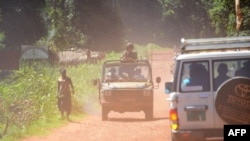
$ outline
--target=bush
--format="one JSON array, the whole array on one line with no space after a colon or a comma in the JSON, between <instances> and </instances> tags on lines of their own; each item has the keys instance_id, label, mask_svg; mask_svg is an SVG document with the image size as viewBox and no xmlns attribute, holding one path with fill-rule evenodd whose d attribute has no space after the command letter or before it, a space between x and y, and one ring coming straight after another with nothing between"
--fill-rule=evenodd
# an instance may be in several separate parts
<instances>
[{"instance_id":1,"label":"bush","mask_svg":"<svg viewBox=\"0 0 250 141\"><path fill-rule=\"evenodd\" d=\"M19 138L30 129L32 129L38 122L40 126L39 131L45 125L58 120L60 116L56 103L57 103L56 95L57 91L57 80L60 75L59 72L59 67L51 66L45 63L35 63L25 62L28 64L23 64L20 70L14 71L12 75L0 83L0 138L6 124L6 118L9 118L9 126L6 138L10 137L12 141L14 137ZM100 110L95 107L100 108L98 100L98 90L92 83L94 79L100 78L103 60L92 63L86 63L67 67L67 74L72 80L75 89L75 93L72 97L72 114L75 114L87 112L95 112ZM140 56L146 56L150 50L159 48L153 45L149 45L145 47L137 45L136 44L135 49ZM111 52L106 55L106 60L120 60L120 53Z\"/></svg>"},{"instance_id":2,"label":"bush","mask_svg":"<svg viewBox=\"0 0 250 141\"><path fill-rule=\"evenodd\" d=\"M16 131L21 134L21 131L24 131L31 126L37 122L47 123L55 119L59 119L60 115L56 105L57 101L56 97L57 89L57 80L60 75L59 71L59 67L50 67L46 65L36 64L37 65L32 64L31 66L24 65L20 70L16 71L9 77L2 81L0 85L0 136L6 125L5 117L9 119L9 126L7 136L14 136L11 134L17 134ZM75 93L72 97L72 110L73 114L82 113L84 112L84 104L88 99L91 95L97 95L97 91L95 87L91 83L95 76L96 78L100 72L100 63L98 64L84 64L76 66L66 67L68 76L71 78L75 87Z\"/></svg>"}]
</instances>

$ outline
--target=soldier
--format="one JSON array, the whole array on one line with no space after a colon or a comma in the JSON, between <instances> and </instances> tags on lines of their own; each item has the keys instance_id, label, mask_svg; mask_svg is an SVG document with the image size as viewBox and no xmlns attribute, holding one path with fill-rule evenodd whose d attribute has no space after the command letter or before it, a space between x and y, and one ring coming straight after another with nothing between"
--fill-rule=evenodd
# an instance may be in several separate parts
<instances>
[{"instance_id":1,"label":"soldier","mask_svg":"<svg viewBox=\"0 0 250 141\"><path fill-rule=\"evenodd\" d=\"M143 76L142 72L140 68L136 68L134 74L134 78L137 79L145 79L144 74Z\"/></svg>"},{"instance_id":2,"label":"soldier","mask_svg":"<svg viewBox=\"0 0 250 141\"><path fill-rule=\"evenodd\" d=\"M105 80L117 80L118 78L117 74L116 73L116 69L115 68L111 68L108 72L105 77Z\"/></svg>"},{"instance_id":3,"label":"soldier","mask_svg":"<svg viewBox=\"0 0 250 141\"><path fill-rule=\"evenodd\" d=\"M243 63L243 67L238 70L235 72L235 76L239 76L248 77L250 78L250 70L249 72L250 68L250 60L247 61Z\"/></svg>"},{"instance_id":4,"label":"soldier","mask_svg":"<svg viewBox=\"0 0 250 141\"><path fill-rule=\"evenodd\" d=\"M228 71L228 67L227 64L223 63L222 63L218 66L217 73L218 71L218 76L216 77L214 82L215 84L215 89L216 89L225 81L231 78L227 75Z\"/></svg>"},{"instance_id":5,"label":"soldier","mask_svg":"<svg viewBox=\"0 0 250 141\"><path fill-rule=\"evenodd\" d=\"M67 120L71 120L69 119L69 115L71 114L71 91L73 95L74 93L74 87L72 83L71 78L66 75L66 69L60 69L61 76L58 79L58 87L57 89L58 93L57 98L58 96L58 106L59 110L61 113L62 119L64 116L64 112L66 112Z\"/></svg>"},{"instance_id":6,"label":"soldier","mask_svg":"<svg viewBox=\"0 0 250 141\"><path fill-rule=\"evenodd\" d=\"M126 49L123 53L120 59L123 61L132 61L137 59L137 53L135 52L133 52L134 46L132 43L128 43L126 46Z\"/></svg>"}]
</instances>

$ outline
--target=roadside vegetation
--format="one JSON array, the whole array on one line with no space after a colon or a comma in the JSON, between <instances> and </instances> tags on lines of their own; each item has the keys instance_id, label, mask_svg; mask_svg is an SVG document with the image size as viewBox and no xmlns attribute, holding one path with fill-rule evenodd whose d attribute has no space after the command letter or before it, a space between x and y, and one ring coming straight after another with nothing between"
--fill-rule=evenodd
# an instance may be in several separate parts
<instances>
[{"instance_id":1,"label":"roadside vegetation","mask_svg":"<svg viewBox=\"0 0 250 141\"><path fill-rule=\"evenodd\" d=\"M59 66L52 66L42 62L35 62L27 64L23 64L18 71L14 71L9 77L0 82L0 126L1 140L6 141L13 141L31 135L40 135L48 133L50 129L59 127L68 123L67 120L62 120L56 104L57 80L59 76ZM100 78L102 64L104 60L101 60L95 63L85 63L75 66L70 66L66 67L68 76L72 78L73 83L75 87L75 93L72 97L72 106L73 112L71 117L73 121L81 120L87 114L98 113L99 109L98 96L98 92L96 88L92 83L92 79ZM154 44L149 44L145 46L136 45L135 50L142 59L147 59L147 55L151 50L164 49ZM112 59L119 59L121 53L111 52L106 55L105 60ZM8 127L4 134L3 133L5 129L8 120Z\"/></svg>"},{"instance_id":2,"label":"roadside vegetation","mask_svg":"<svg viewBox=\"0 0 250 141\"><path fill-rule=\"evenodd\" d=\"M16 1L12 0L6 1L2 0L0 3L0 51L11 50L20 50L22 45L47 46L49 51L57 53L61 51L76 49L98 51L106 51L106 59L119 59L121 51L127 42L139 43L144 45L136 45L135 49L138 53L138 58L143 59L148 59L150 51L157 49L164 49L171 48L178 43L181 37L190 38L223 36L250 35L249 27L250 23L249 17L250 5L250 0L245 0L241 1L242 16L243 20L240 27L236 33L235 27L236 23L235 7L235 3L231 1L209 0L208 1L202 0L198 2L194 0L188 2L184 0L175 1L171 0L127 0L125 1L117 0L42 0L32 1L28 0ZM33 62L28 64L24 64L17 70L13 71L11 75L0 82L0 140L9 141L13 141L18 139L27 135L39 134L43 134L51 128L55 128L67 123L65 120L60 120L60 116L56 104L56 94L57 80L60 66L51 65L39 62ZM98 113L98 99L97 90L92 84L92 80L100 77L102 62L105 60L100 60L95 63L83 63L76 66L70 66L66 67L68 75L72 78L75 89L75 93L73 96L73 112L72 116L73 120L81 118L87 113ZM10 69L0 65L0 72ZM152 43L146 44L150 41L162 45L163 47L158 46ZM7 56L1 60L7 61L12 60Z\"/></svg>"}]
</instances>

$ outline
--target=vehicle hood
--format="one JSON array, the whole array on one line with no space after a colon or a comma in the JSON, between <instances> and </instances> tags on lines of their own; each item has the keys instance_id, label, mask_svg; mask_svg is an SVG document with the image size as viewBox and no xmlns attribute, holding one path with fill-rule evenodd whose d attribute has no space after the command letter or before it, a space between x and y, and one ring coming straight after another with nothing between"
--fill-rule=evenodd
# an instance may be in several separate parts
<instances>
[{"instance_id":1,"label":"vehicle hood","mask_svg":"<svg viewBox=\"0 0 250 141\"><path fill-rule=\"evenodd\" d=\"M111 89L143 89L148 87L152 87L152 83L146 82L113 82L111 83L105 83L104 82L103 87L107 87Z\"/></svg>"}]
</instances>

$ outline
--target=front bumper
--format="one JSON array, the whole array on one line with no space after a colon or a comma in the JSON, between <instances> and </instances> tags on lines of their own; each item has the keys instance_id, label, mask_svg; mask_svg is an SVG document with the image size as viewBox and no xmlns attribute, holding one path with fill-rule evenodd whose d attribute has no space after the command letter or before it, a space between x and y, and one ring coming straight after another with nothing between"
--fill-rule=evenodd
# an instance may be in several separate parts
<instances>
[{"instance_id":1,"label":"front bumper","mask_svg":"<svg viewBox=\"0 0 250 141\"><path fill-rule=\"evenodd\" d=\"M102 107L103 106L112 111L121 112L121 113L126 112L137 112L141 111L150 110L153 108L153 103L102 103Z\"/></svg>"}]
</instances>

